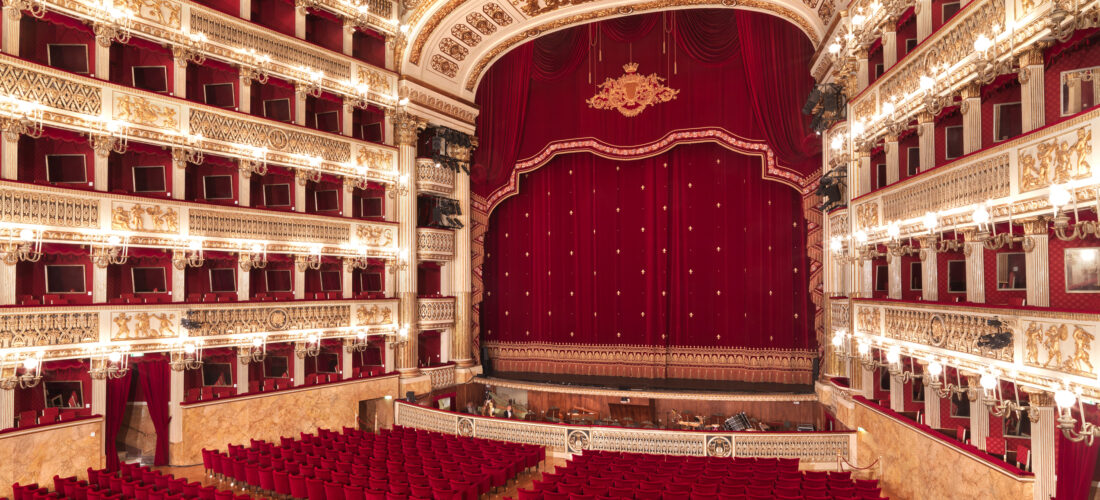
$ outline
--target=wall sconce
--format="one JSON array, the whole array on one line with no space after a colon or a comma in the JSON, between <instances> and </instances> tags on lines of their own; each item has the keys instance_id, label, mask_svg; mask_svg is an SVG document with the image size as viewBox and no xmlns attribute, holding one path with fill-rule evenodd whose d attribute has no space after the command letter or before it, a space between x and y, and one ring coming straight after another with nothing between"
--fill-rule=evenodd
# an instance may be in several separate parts
<instances>
[{"instance_id":1,"label":"wall sconce","mask_svg":"<svg viewBox=\"0 0 1100 500\"><path fill-rule=\"evenodd\" d=\"M295 354L298 358L303 359L308 356L311 357L317 357L320 353L320 340L318 336L314 334L310 334L307 338L305 342L295 342Z\"/></svg>"},{"instance_id":2,"label":"wall sconce","mask_svg":"<svg viewBox=\"0 0 1100 500\"><path fill-rule=\"evenodd\" d=\"M398 178L392 189L387 191L390 198L395 198L401 196L406 196L409 192L409 174L401 174Z\"/></svg>"},{"instance_id":3,"label":"wall sconce","mask_svg":"<svg viewBox=\"0 0 1100 500\"><path fill-rule=\"evenodd\" d=\"M366 351L370 346L368 340L367 342L368 336L365 330L359 330L354 338L349 338L345 339L344 345L346 353L354 353L352 352L360 353Z\"/></svg>"},{"instance_id":4,"label":"wall sconce","mask_svg":"<svg viewBox=\"0 0 1100 500\"><path fill-rule=\"evenodd\" d=\"M1076 197L1065 185L1055 184L1050 187L1049 201L1054 208L1053 230L1056 237L1063 241L1071 241L1077 239L1083 240L1089 237L1100 238L1100 221L1080 221ZM1069 204L1072 199L1074 206L1074 224L1069 224L1069 214L1060 210ZM1096 203L1095 213L1100 214L1100 184L1094 187ZM1091 181L1100 183L1100 168L1094 168Z\"/></svg>"},{"instance_id":5,"label":"wall sconce","mask_svg":"<svg viewBox=\"0 0 1100 500\"><path fill-rule=\"evenodd\" d=\"M177 59L184 61L183 67L188 63L202 65L206 60L206 44L208 39L204 33L188 33L187 38L188 42L186 46L177 46L173 47L173 56Z\"/></svg>"},{"instance_id":6,"label":"wall sconce","mask_svg":"<svg viewBox=\"0 0 1100 500\"><path fill-rule=\"evenodd\" d=\"M131 30L135 13L124 5L117 5L111 0L100 0L99 2L92 4L93 12L97 20L93 24L93 29L97 43L101 46L109 48L114 41L122 44L127 44L131 38Z\"/></svg>"},{"instance_id":7,"label":"wall sconce","mask_svg":"<svg viewBox=\"0 0 1100 500\"><path fill-rule=\"evenodd\" d=\"M907 383L914 379L919 379L923 377L922 375L909 370L905 370L901 358L900 348L895 345L889 348L887 352L886 358L888 365L888 370L893 380L902 384Z\"/></svg>"},{"instance_id":8,"label":"wall sconce","mask_svg":"<svg viewBox=\"0 0 1100 500\"><path fill-rule=\"evenodd\" d=\"M92 145L98 155L105 156L110 153L125 154L128 148L128 124L115 120L103 120L101 123L101 133L91 133Z\"/></svg>"},{"instance_id":9,"label":"wall sconce","mask_svg":"<svg viewBox=\"0 0 1100 500\"><path fill-rule=\"evenodd\" d=\"M410 328L409 324L405 323L397 331L395 335L389 337L388 339L394 349L407 345Z\"/></svg>"},{"instance_id":10,"label":"wall sconce","mask_svg":"<svg viewBox=\"0 0 1100 500\"><path fill-rule=\"evenodd\" d=\"M123 237L116 235L110 235L105 245L92 245L91 252L91 257L95 266L101 268L105 268L110 265L120 265L125 264L128 260L128 244L129 236Z\"/></svg>"},{"instance_id":11,"label":"wall sconce","mask_svg":"<svg viewBox=\"0 0 1100 500\"><path fill-rule=\"evenodd\" d=\"M322 86L324 75L324 71L315 71L309 68L299 66L299 70L306 74L307 78L306 82L296 84L295 89L296 93L301 93L316 98L322 97Z\"/></svg>"},{"instance_id":12,"label":"wall sconce","mask_svg":"<svg viewBox=\"0 0 1100 500\"><path fill-rule=\"evenodd\" d=\"M0 99L0 114L0 130L15 135L25 135L34 139L40 138L44 130L44 107L37 101L24 101L6 96Z\"/></svg>"},{"instance_id":13,"label":"wall sconce","mask_svg":"<svg viewBox=\"0 0 1100 500\"><path fill-rule=\"evenodd\" d=\"M91 357L89 374L91 378L99 380L123 378L129 371L129 360L130 356L128 352L117 350L112 350L108 352L102 352Z\"/></svg>"},{"instance_id":14,"label":"wall sconce","mask_svg":"<svg viewBox=\"0 0 1100 500\"><path fill-rule=\"evenodd\" d=\"M936 392L940 398L948 398L956 394L963 394L968 392L968 388L961 385L961 377L956 370L957 380L957 384L946 383L946 375L941 364L937 361L933 360L928 366L928 383ZM939 379L942 373L944 380Z\"/></svg>"},{"instance_id":15,"label":"wall sconce","mask_svg":"<svg viewBox=\"0 0 1100 500\"><path fill-rule=\"evenodd\" d=\"M963 243L956 239L944 239L936 230L939 226L939 215L934 212L927 212L922 219L922 225L928 232L928 237L926 245L929 249L934 249L936 253L953 252L957 252L963 247Z\"/></svg>"},{"instance_id":16,"label":"wall sconce","mask_svg":"<svg viewBox=\"0 0 1100 500\"><path fill-rule=\"evenodd\" d=\"M1003 417L1011 413L1015 413L1018 418L1020 413L1026 410L1030 421L1034 423L1039 421L1040 417L1038 409L1029 405L1022 405L1019 400L1019 388L1013 379L1015 398L1014 400L1002 399L1000 396L1000 380L995 374L989 373L983 373L980 378L979 382L984 391L984 396L983 401L991 415L998 417Z\"/></svg>"},{"instance_id":17,"label":"wall sconce","mask_svg":"<svg viewBox=\"0 0 1100 500\"><path fill-rule=\"evenodd\" d=\"M244 251L242 242L242 249L239 253L238 262L241 270L247 272L253 269L264 269L268 263L266 255L266 244L256 243L251 245L250 251Z\"/></svg>"},{"instance_id":18,"label":"wall sconce","mask_svg":"<svg viewBox=\"0 0 1100 500\"><path fill-rule=\"evenodd\" d=\"M887 230L890 240L886 245L888 254L895 257L912 255L918 253L920 249L914 248L911 238L908 244L901 244L899 240L900 236L900 222L894 221L887 225Z\"/></svg>"},{"instance_id":19,"label":"wall sconce","mask_svg":"<svg viewBox=\"0 0 1100 500\"><path fill-rule=\"evenodd\" d=\"M370 96L370 86L365 83L361 83L353 85L350 80L345 84L354 90L354 93L349 96L345 97L345 104L354 108L367 109L370 105L369 94Z\"/></svg>"},{"instance_id":20,"label":"wall sconce","mask_svg":"<svg viewBox=\"0 0 1100 500\"><path fill-rule=\"evenodd\" d=\"M37 231L29 228L25 228L16 233L14 229L9 230L8 242L0 242L0 258L6 265L14 265L19 262L38 262L42 255L42 240L41 242L42 231ZM18 233L18 237L13 236Z\"/></svg>"},{"instance_id":21,"label":"wall sconce","mask_svg":"<svg viewBox=\"0 0 1100 500\"><path fill-rule=\"evenodd\" d=\"M995 39L996 35L992 38L983 34L974 41L974 49L978 56L974 66L977 81L984 85L988 85L1001 75L1019 71L1016 67L1012 49L1008 50L1005 60L998 60L999 56ZM1012 44L1011 36L1007 43ZM998 31L995 26L994 31Z\"/></svg>"},{"instance_id":22,"label":"wall sconce","mask_svg":"<svg viewBox=\"0 0 1100 500\"><path fill-rule=\"evenodd\" d=\"M939 115L946 106L952 99L948 96L944 96L938 95L937 88L939 84L935 78L928 76L921 76L919 82L919 86L922 93L921 101L924 108L928 112L933 116Z\"/></svg>"},{"instance_id":23,"label":"wall sconce","mask_svg":"<svg viewBox=\"0 0 1100 500\"><path fill-rule=\"evenodd\" d=\"M266 336L262 335L252 337L249 345L238 347L238 360L242 363L246 364L253 363L262 363L266 357Z\"/></svg>"},{"instance_id":24,"label":"wall sconce","mask_svg":"<svg viewBox=\"0 0 1100 500\"><path fill-rule=\"evenodd\" d=\"M1100 434L1100 428L1090 422L1084 421L1085 415L1082 401L1080 395L1065 389L1060 389L1054 393L1054 398L1059 410L1058 427L1062 432L1065 438L1073 442L1086 441L1090 447L1096 436ZM1072 415L1073 403L1077 403L1083 421L1079 431L1077 428L1077 421Z\"/></svg>"},{"instance_id":25,"label":"wall sconce","mask_svg":"<svg viewBox=\"0 0 1100 500\"><path fill-rule=\"evenodd\" d=\"M202 240L196 239L189 242L186 250L174 249L172 255L172 264L177 270L182 270L188 267L195 268L204 266L204 257L202 245Z\"/></svg>"},{"instance_id":26,"label":"wall sconce","mask_svg":"<svg viewBox=\"0 0 1100 500\"><path fill-rule=\"evenodd\" d=\"M40 0L11 0L6 4L10 10L9 14L13 20L18 21L21 17L21 13L25 11L29 12L35 19L43 19L47 9L45 3Z\"/></svg>"},{"instance_id":27,"label":"wall sconce","mask_svg":"<svg viewBox=\"0 0 1100 500\"><path fill-rule=\"evenodd\" d=\"M358 249L358 256L354 257L344 257L345 268L349 271L357 269L367 269L369 266L369 260L367 257L367 248L361 245Z\"/></svg>"},{"instance_id":28,"label":"wall sconce","mask_svg":"<svg viewBox=\"0 0 1100 500\"><path fill-rule=\"evenodd\" d=\"M873 370L883 365L876 360L871 346L869 342L861 339L858 344L859 362L863 369L869 370Z\"/></svg>"},{"instance_id":29,"label":"wall sconce","mask_svg":"<svg viewBox=\"0 0 1100 500\"><path fill-rule=\"evenodd\" d=\"M305 186L310 182L320 182L322 175L319 169L323 160L317 157L307 158L307 160L313 169L313 170L304 169L300 168L296 170L295 175L299 185Z\"/></svg>"},{"instance_id":30,"label":"wall sconce","mask_svg":"<svg viewBox=\"0 0 1100 500\"><path fill-rule=\"evenodd\" d=\"M271 61L271 56L257 52L254 48L240 48L235 50L246 61L242 63L239 69L240 77L247 80L251 80L261 85L268 83L269 77L268 70L268 66Z\"/></svg>"},{"instance_id":31,"label":"wall sconce","mask_svg":"<svg viewBox=\"0 0 1100 500\"><path fill-rule=\"evenodd\" d=\"M176 347L170 350L170 368L175 371L194 370L201 368L204 363L202 359L202 348L203 342L199 340L194 343L188 342L180 344Z\"/></svg>"},{"instance_id":32,"label":"wall sconce","mask_svg":"<svg viewBox=\"0 0 1100 500\"><path fill-rule=\"evenodd\" d=\"M396 274L397 272L406 270L409 265L407 254L407 250L399 249L394 259L387 259L386 264L390 273Z\"/></svg>"},{"instance_id":33,"label":"wall sconce","mask_svg":"<svg viewBox=\"0 0 1100 500\"><path fill-rule=\"evenodd\" d=\"M295 255L295 261L298 271L304 271L308 269L313 270L318 270L321 266L321 255L322 247L319 245L313 245L310 249L310 253L307 255Z\"/></svg>"},{"instance_id":34,"label":"wall sconce","mask_svg":"<svg viewBox=\"0 0 1100 500\"><path fill-rule=\"evenodd\" d=\"M8 390L32 388L38 385L42 378L41 369L43 354L40 350L33 355L20 360L13 354L10 361L0 360L0 389ZM22 373L18 372L22 369Z\"/></svg>"}]
</instances>

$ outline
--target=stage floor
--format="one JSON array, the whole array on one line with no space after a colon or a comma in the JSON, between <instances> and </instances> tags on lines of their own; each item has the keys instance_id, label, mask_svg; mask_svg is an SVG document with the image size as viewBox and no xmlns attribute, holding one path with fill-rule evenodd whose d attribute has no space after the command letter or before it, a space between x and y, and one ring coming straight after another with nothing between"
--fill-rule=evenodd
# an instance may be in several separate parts
<instances>
[{"instance_id":1,"label":"stage floor","mask_svg":"<svg viewBox=\"0 0 1100 500\"><path fill-rule=\"evenodd\" d=\"M735 394L785 393L790 394L812 394L814 390L813 385L753 382L674 379L645 379L622 377L571 375L567 374L549 374L514 372L494 372L490 377L509 380L569 386L579 386L618 390L684 391ZM480 376L472 381L485 383L484 376Z\"/></svg>"}]
</instances>

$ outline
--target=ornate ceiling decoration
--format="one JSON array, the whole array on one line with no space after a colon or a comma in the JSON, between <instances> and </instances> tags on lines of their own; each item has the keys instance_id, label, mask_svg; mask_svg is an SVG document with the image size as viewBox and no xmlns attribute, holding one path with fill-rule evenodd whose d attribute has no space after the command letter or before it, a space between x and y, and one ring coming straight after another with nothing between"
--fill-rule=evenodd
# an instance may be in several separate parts
<instances>
[{"instance_id":1,"label":"ornate ceiling decoration","mask_svg":"<svg viewBox=\"0 0 1100 500\"><path fill-rule=\"evenodd\" d=\"M397 48L402 62L400 73L472 103L477 84L491 63L514 47L550 32L603 19L657 11L688 8L740 8L772 14L790 21L801 29L815 46L819 45L836 10L832 0L438 0L419 2L406 17L406 23L410 28L408 35Z\"/></svg>"}]
</instances>

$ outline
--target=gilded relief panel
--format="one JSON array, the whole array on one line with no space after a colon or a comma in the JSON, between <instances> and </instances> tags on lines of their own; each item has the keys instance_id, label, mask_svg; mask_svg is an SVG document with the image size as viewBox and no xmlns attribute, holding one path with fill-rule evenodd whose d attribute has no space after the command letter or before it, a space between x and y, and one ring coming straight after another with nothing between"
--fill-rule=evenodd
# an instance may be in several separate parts
<instances>
[{"instance_id":1,"label":"gilded relief panel","mask_svg":"<svg viewBox=\"0 0 1100 500\"><path fill-rule=\"evenodd\" d=\"M3 58L10 64L0 64L0 92L25 101L38 102L45 106L90 115L100 115L102 100L102 89L96 86L78 83L44 72L33 71L10 63L16 60L12 58ZM65 73L54 70L59 76Z\"/></svg>"},{"instance_id":2,"label":"gilded relief panel","mask_svg":"<svg viewBox=\"0 0 1100 500\"><path fill-rule=\"evenodd\" d=\"M1022 192L1038 189L1053 183L1060 184L1073 180L1092 176L1092 167L1090 163L1093 148L1091 126L1084 126L1045 141L1023 147L1018 150L1019 166L1019 185Z\"/></svg>"},{"instance_id":3,"label":"gilded relief panel","mask_svg":"<svg viewBox=\"0 0 1100 500\"><path fill-rule=\"evenodd\" d=\"M1084 325L1072 323L1032 321L1026 319L1024 335L1024 362L1031 366L1050 369L1080 375L1091 376L1097 373L1091 360L1094 349L1093 345L1097 328L1093 325Z\"/></svg>"},{"instance_id":4,"label":"gilded relief panel","mask_svg":"<svg viewBox=\"0 0 1100 500\"><path fill-rule=\"evenodd\" d=\"M995 333L999 330L989 322L994 316L939 312L926 310L885 308L885 335L889 338L937 347L963 353L971 354L1004 361L1012 361L1013 355L1011 347L996 349L978 346L979 338L984 335ZM1016 321L999 317L1003 331L1011 333L1015 331Z\"/></svg>"},{"instance_id":5,"label":"gilded relief panel","mask_svg":"<svg viewBox=\"0 0 1100 500\"><path fill-rule=\"evenodd\" d=\"M119 92L113 92L113 118L126 123L146 126L156 128L167 128L173 130L179 130L179 118L181 114L180 106L164 103L159 103L143 97Z\"/></svg>"},{"instance_id":6,"label":"gilded relief panel","mask_svg":"<svg viewBox=\"0 0 1100 500\"><path fill-rule=\"evenodd\" d=\"M136 203L129 203L117 202L112 204L112 229L118 231L154 232L161 233L178 233L180 229L180 218L178 212L173 207L162 207L158 205L144 205Z\"/></svg>"},{"instance_id":7,"label":"gilded relief panel","mask_svg":"<svg viewBox=\"0 0 1100 500\"><path fill-rule=\"evenodd\" d=\"M164 311L152 311L150 312L123 312L113 313L111 317L111 339L116 341L123 340L140 340L172 338L177 336L178 328L178 314Z\"/></svg>"},{"instance_id":8,"label":"gilded relief panel","mask_svg":"<svg viewBox=\"0 0 1100 500\"><path fill-rule=\"evenodd\" d=\"M14 348L76 344L99 341L99 315L94 312L73 312L55 313L46 312L42 313L0 314L0 348Z\"/></svg>"}]
</instances>

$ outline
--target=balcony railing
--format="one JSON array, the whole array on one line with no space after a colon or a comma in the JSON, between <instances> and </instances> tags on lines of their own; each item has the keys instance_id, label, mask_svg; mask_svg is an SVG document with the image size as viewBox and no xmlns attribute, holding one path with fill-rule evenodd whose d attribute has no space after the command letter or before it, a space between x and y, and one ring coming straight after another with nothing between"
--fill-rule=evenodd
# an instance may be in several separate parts
<instances>
[{"instance_id":1,"label":"balcony railing","mask_svg":"<svg viewBox=\"0 0 1100 500\"><path fill-rule=\"evenodd\" d=\"M422 191L435 193L447 196L453 195L455 187L455 172L447 168L440 167L429 159L417 159L416 165L417 169L417 177L416 182L418 191Z\"/></svg>"},{"instance_id":2,"label":"balcony railing","mask_svg":"<svg viewBox=\"0 0 1100 500\"><path fill-rule=\"evenodd\" d=\"M992 368L999 369L1002 374L1017 374L1018 383L1052 390L1066 383L1082 386L1093 397L1100 393L1100 367L1093 368L1091 360L1097 359L1099 346L1092 341L1100 332L1100 312L1059 311L1036 307L1016 307L975 304L959 304L881 299L856 299L834 298L830 300L834 328L843 328L855 333L857 340L862 339L878 346L896 345L918 357L964 368L981 374ZM1005 331L1011 336L1011 345L995 349L978 345L981 336ZM843 325L838 321L837 312L848 304L851 312L849 325Z\"/></svg>"},{"instance_id":3,"label":"balcony railing","mask_svg":"<svg viewBox=\"0 0 1100 500\"><path fill-rule=\"evenodd\" d=\"M455 298L451 297L443 298L421 298L417 300L418 310L418 323L421 329L437 327L452 327L455 321Z\"/></svg>"},{"instance_id":4,"label":"balcony railing","mask_svg":"<svg viewBox=\"0 0 1100 500\"><path fill-rule=\"evenodd\" d=\"M882 242L887 238L886 225L895 221L900 222L901 237L927 235L921 220L929 212L939 214L939 231L975 225L972 215L976 205L985 204L993 220L1021 219L1038 215L1054 215L1050 200L1051 185L1068 186L1069 191L1075 195L1080 206L1095 206L1096 200L1095 189L1086 185L1093 179L1094 160L1091 152L1100 147L1094 143L1093 130L1100 130L1100 109L1094 109L1063 121L1044 127L857 198L851 202L850 214L855 217L854 229L866 231L870 242Z\"/></svg>"},{"instance_id":5,"label":"balcony railing","mask_svg":"<svg viewBox=\"0 0 1100 500\"><path fill-rule=\"evenodd\" d=\"M427 408L395 401L395 424L443 433L545 446L555 453L581 453L587 450L698 456L799 458L802 463L811 466L836 466L838 456L851 463L856 463L856 434L852 432L805 432L797 433L763 432L753 433L681 431L669 430L566 425L474 416Z\"/></svg>"},{"instance_id":6,"label":"balcony railing","mask_svg":"<svg viewBox=\"0 0 1100 500\"><path fill-rule=\"evenodd\" d=\"M396 148L362 141L348 137L281 123L147 91L138 90L58 70L6 55L0 55L0 93L28 102L36 102L44 106L43 119L45 125L92 134L106 135L105 123L112 120L124 125L125 129L116 133L133 140L169 147L177 147L252 161L263 161L302 170L315 171L355 179L364 178L390 184L396 177ZM261 158L255 157L258 147L266 152Z\"/></svg>"},{"instance_id":7,"label":"balcony railing","mask_svg":"<svg viewBox=\"0 0 1100 500\"><path fill-rule=\"evenodd\" d=\"M417 228L417 251L419 260L448 261L454 259L455 247L455 240L454 231L442 229L424 228Z\"/></svg>"},{"instance_id":8,"label":"balcony railing","mask_svg":"<svg viewBox=\"0 0 1100 500\"><path fill-rule=\"evenodd\" d=\"M426 368L421 369L421 372L430 375L432 390L444 389L455 385L455 365L451 364L442 366Z\"/></svg>"},{"instance_id":9,"label":"balcony railing","mask_svg":"<svg viewBox=\"0 0 1100 500\"><path fill-rule=\"evenodd\" d=\"M397 253L396 224L265 210L211 205L170 200L154 199L108 193L96 193L94 199L68 189L4 181L0 181L0 237L16 237L24 227L32 227L43 232L41 237L43 241L74 244L105 244L111 235L127 234L131 246L187 250L191 242L199 239L204 250L240 251L249 249L254 242L263 242L268 253L305 253L314 244L319 244L323 255L360 257L359 249L366 247L368 257L391 258Z\"/></svg>"},{"instance_id":10,"label":"balcony railing","mask_svg":"<svg viewBox=\"0 0 1100 500\"><path fill-rule=\"evenodd\" d=\"M267 64L269 72L292 81L309 82L308 70L325 72L325 78L320 85L326 90L339 95L356 95L356 85L363 83L370 86L369 98L382 106L395 106L397 101L397 74L287 35L280 34L261 26L195 3L176 0L136 3L131 31L141 37L225 61L235 66L251 66L255 62L248 48L271 58ZM358 24L362 24L387 34L395 34L397 26L390 19L393 7L387 0L370 0L370 13L365 16L338 1L322 2L318 5ZM93 3L58 0L43 0L48 9L92 23L101 15ZM200 43L193 42L188 35L202 33L208 40ZM183 29L183 20L188 21L187 30Z\"/></svg>"},{"instance_id":11,"label":"balcony railing","mask_svg":"<svg viewBox=\"0 0 1100 500\"><path fill-rule=\"evenodd\" d=\"M69 306L47 308L17 307L0 309L0 349L22 352L42 351L46 359L81 358L107 346L127 349L132 352L153 352L170 350L186 339L202 339L206 346L249 346L255 336L262 335L270 342L302 341L308 333L323 338L353 338L361 329L373 334L395 333L398 304L397 299L355 300L301 301L277 303L181 304L183 303ZM194 322L189 330L180 323L184 318Z\"/></svg>"}]
</instances>

